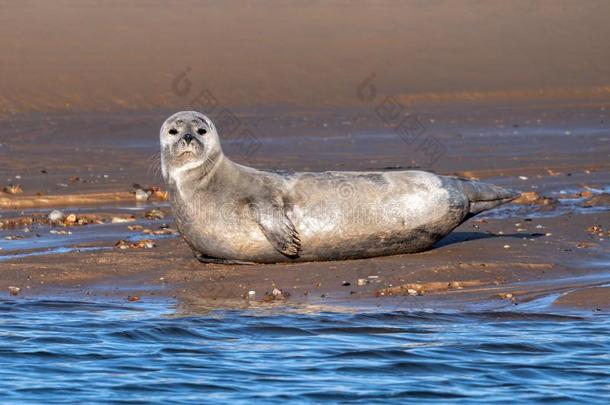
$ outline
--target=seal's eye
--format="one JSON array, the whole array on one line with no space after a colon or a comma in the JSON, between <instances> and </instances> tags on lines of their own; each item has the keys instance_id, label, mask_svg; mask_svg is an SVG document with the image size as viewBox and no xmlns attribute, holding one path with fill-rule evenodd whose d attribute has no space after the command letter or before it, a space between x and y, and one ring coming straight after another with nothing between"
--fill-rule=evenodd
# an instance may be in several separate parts
<instances>
[{"instance_id":1,"label":"seal's eye","mask_svg":"<svg viewBox=\"0 0 610 405\"><path fill-rule=\"evenodd\" d=\"M175 135L179 132L175 129L173 128L169 130L169 134L174 135Z\"/></svg>"},{"instance_id":2,"label":"seal's eye","mask_svg":"<svg viewBox=\"0 0 610 405\"><path fill-rule=\"evenodd\" d=\"M203 135L207 133L207 131L205 129L201 128L200 127L197 131L197 132L199 135Z\"/></svg>"}]
</instances>

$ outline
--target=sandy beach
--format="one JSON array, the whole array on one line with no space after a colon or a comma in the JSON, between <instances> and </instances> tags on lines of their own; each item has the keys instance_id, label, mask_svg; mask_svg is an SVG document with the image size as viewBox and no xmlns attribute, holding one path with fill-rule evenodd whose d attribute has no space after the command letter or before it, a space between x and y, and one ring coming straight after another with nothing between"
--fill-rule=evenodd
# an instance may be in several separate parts
<instances>
[{"instance_id":1,"label":"sandy beach","mask_svg":"<svg viewBox=\"0 0 610 405\"><path fill-rule=\"evenodd\" d=\"M417 118L426 125L424 136L437 138L443 147L443 155L435 161L399 136L370 108L277 113L274 109L235 109L235 114L255 135L258 147L253 154L242 141L229 139L224 146L227 154L239 162L260 168L306 170L393 170L412 167L483 180L525 192L521 200L469 220L427 252L354 261L245 266L205 265L198 262L173 228L171 210L164 198L158 164L156 128L169 112L165 111L67 114L22 114L7 120L5 163L0 172L5 184L18 184L23 191L16 194L2 193L1 265L3 272L0 287L7 295L9 286L20 287L19 297L55 296L82 299L150 299L175 296L186 308L248 307L280 304L316 306L391 306L404 309L419 305L454 308L518 306L547 295L558 308L605 310L610 304L607 292L610 239L609 196L610 171L606 113L609 104L537 103L527 107L442 105L419 112ZM50 224L47 217L53 208L75 216L75 221ZM157 190L147 201L135 201L135 188ZM137 242L150 240L154 247L147 249Z\"/></svg>"},{"instance_id":2,"label":"sandy beach","mask_svg":"<svg viewBox=\"0 0 610 405\"><path fill-rule=\"evenodd\" d=\"M600 22L608 8L605 2L590 2L588 7L576 7L569 2L460 3L442 2L426 4L383 2L355 7L337 0L322 10L316 3L277 7L269 14L267 0L253 4L202 2L137 2L118 10L95 1L43 4L2 2L0 32L1 75L0 180L0 291L7 295L11 286L17 297L70 296L80 299L170 296L195 307L252 306L282 303L316 305L414 305L423 301L449 307L518 305L544 295L563 308L607 309L610 303L605 285L610 281L610 188L610 74L606 65L608 25ZM420 254L341 262L236 267L198 264L176 233L159 172L158 127L169 114L182 109L202 110L218 123L225 153L237 162L263 169L311 171L420 169L487 181L526 192L522 200L468 221L431 250ZM56 208L71 220L52 224L46 217ZM136 188L155 193L148 201L135 201ZM405 117L414 120L406 133L399 128ZM26 18L30 24L20 24L10 14ZM188 11L177 21L175 7ZM586 19L588 32L577 28ZM505 22L520 21L514 28Z\"/></svg>"}]
</instances>

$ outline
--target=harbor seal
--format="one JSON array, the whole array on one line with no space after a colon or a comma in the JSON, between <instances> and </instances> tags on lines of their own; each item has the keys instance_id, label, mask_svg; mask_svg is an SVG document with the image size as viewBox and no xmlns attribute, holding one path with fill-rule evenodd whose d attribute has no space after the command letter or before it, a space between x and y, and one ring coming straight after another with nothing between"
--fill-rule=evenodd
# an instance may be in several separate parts
<instances>
[{"instance_id":1,"label":"harbor seal","mask_svg":"<svg viewBox=\"0 0 610 405\"><path fill-rule=\"evenodd\" d=\"M162 174L168 191L178 230L201 262L232 264L338 260L417 252L426 250L470 217L516 198L519 193L492 185L455 177L442 176L423 171L325 172L278 172L258 170L235 163L224 155L216 128L208 117L196 111L183 111L172 115L163 123L160 132Z\"/></svg>"}]
</instances>

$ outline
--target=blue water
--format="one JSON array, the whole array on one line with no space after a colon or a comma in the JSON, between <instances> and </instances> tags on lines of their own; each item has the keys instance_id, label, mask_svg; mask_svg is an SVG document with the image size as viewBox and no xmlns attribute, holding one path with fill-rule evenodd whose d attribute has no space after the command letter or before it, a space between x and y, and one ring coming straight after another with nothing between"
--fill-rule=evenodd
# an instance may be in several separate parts
<instances>
[{"instance_id":1,"label":"blue water","mask_svg":"<svg viewBox=\"0 0 610 405\"><path fill-rule=\"evenodd\" d=\"M213 311L195 314L172 302L97 303L19 300L0 302L0 402L52 403L61 402L249 403L320 402L324 401L370 403L386 401L404 402L485 403L489 401L508 403L561 401L607 404L610 399L610 315L600 313L556 314L522 311L436 313L432 312L326 312L308 313L285 309Z\"/></svg>"}]
</instances>

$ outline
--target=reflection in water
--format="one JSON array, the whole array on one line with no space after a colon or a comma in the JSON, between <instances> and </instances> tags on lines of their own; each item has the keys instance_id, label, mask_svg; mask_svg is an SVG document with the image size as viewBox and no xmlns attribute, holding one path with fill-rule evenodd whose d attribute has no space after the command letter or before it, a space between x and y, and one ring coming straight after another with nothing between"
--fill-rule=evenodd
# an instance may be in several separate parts
<instances>
[{"instance_id":1,"label":"reflection in water","mask_svg":"<svg viewBox=\"0 0 610 405\"><path fill-rule=\"evenodd\" d=\"M161 402L243 401L320 400L369 402L374 399L468 401L510 401L573 400L604 403L610 392L607 382L610 375L610 318L606 315L562 315L533 312L494 312L450 313L409 312L341 313L333 312L304 313L281 311L214 311L203 314L178 315L172 302L118 304L21 300L0 302L0 395L4 401L52 402L69 399L73 401L110 400Z\"/></svg>"}]
</instances>

